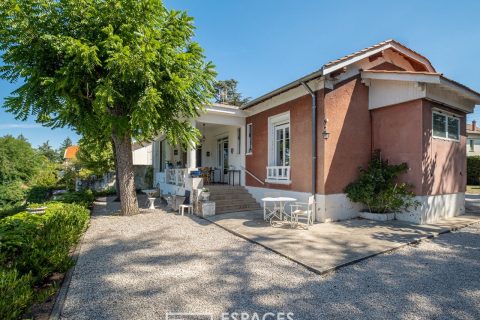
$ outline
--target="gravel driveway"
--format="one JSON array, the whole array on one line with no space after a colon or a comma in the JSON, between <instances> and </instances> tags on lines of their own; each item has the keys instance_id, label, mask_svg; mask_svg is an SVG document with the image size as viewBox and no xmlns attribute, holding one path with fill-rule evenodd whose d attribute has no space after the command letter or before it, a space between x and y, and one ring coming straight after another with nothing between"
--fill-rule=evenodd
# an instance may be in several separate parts
<instances>
[{"instance_id":1,"label":"gravel driveway","mask_svg":"<svg viewBox=\"0 0 480 320\"><path fill-rule=\"evenodd\" d=\"M128 217L106 215L93 217L84 239L62 313L63 319L165 319L166 312L190 312L213 313L218 320L223 312L244 312L261 316L268 312L293 312L293 319L433 319L480 319L480 223L457 232L443 235L436 239L398 250L393 253L375 257L324 276L314 274L293 262L256 245L237 237L202 219L155 212Z\"/></svg>"}]
</instances>

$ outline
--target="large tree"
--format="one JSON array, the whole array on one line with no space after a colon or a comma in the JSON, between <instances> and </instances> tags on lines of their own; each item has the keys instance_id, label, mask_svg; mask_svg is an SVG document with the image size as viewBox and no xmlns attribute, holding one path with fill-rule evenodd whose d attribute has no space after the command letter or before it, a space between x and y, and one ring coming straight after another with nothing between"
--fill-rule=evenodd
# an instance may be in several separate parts
<instances>
[{"instance_id":1,"label":"large tree","mask_svg":"<svg viewBox=\"0 0 480 320\"><path fill-rule=\"evenodd\" d=\"M249 97L245 97L239 92L237 88L238 84L238 81L234 79L229 79L227 80L222 80L215 82L214 86L215 90L215 102L219 103L232 105L237 106L241 106L247 103L250 99Z\"/></svg>"},{"instance_id":2,"label":"large tree","mask_svg":"<svg viewBox=\"0 0 480 320\"><path fill-rule=\"evenodd\" d=\"M72 146L73 144L72 140L68 137L64 139L64 140L60 145L57 151L58 154L60 159L62 160L64 159L65 151L68 147Z\"/></svg>"},{"instance_id":3,"label":"large tree","mask_svg":"<svg viewBox=\"0 0 480 320\"><path fill-rule=\"evenodd\" d=\"M40 145L37 150L39 153L40 154L47 158L49 161L54 162L60 162L61 159L59 154L55 151L49 143L48 139L47 141Z\"/></svg>"},{"instance_id":4,"label":"large tree","mask_svg":"<svg viewBox=\"0 0 480 320\"><path fill-rule=\"evenodd\" d=\"M174 143L190 143L198 137L198 131L191 126L189 119L198 116L198 111L213 95L213 83L215 75L212 64L205 61L203 50L192 38L194 34L193 19L183 12L166 9L161 0L3 0L0 3L0 49L4 64L0 69L0 77L15 83L20 79L24 83L6 99L5 107L20 120L34 114L37 121L51 127L72 126L78 133L93 136L97 131L103 140L107 131L113 142L116 156L121 199L121 208L124 215L138 213L138 206L134 188L131 138L141 141L151 139L162 132Z\"/></svg>"}]
</instances>

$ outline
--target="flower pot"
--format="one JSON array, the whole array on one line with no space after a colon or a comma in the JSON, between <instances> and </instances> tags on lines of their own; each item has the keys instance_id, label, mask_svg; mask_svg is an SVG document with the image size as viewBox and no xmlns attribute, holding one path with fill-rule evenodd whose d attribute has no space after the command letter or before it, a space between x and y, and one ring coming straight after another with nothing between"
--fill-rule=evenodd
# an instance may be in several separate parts
<instances>
[{"instance_id":1,"label":"flower pot","mask_svg":"<svg viewBox=\"0 0 480 320\"><path fill-rule=\"evenodd\" d=\"M201 195L204 201L208 201L210 196L210 192L202 192Z\"/></svg>"},{"instance_id":2,"label":"flower pot","mask_svg":"<svg viewBox=\"0 0 480 320\"><path fill-rule=\"evenodd\" d=\"M377 221L385 221L394 220L395 218L395 213L376 213L364 212L360 212L360 217L364 218L365 219Z\"/></svg>"}]
</instances>

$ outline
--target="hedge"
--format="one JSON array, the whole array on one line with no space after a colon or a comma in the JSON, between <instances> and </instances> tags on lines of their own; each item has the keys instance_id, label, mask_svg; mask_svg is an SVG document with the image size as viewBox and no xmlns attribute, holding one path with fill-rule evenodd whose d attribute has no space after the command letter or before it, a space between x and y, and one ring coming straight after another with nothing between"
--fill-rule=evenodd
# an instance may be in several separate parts
<instances>
[{"instance_id":1,"label":"hedge","mask_svg":"<svg viewBox=\"0 0 480 320\"><path fill-rule=\"evenodd\" d=\"M467 184L472 185L480 185L480 156L471 156L467 157Z\"/></svg>"},{"instance_id":2,"label":"hedge","mask_svg":"<svg viewBox=\"0 0 480 320\"><path fill-rule=\"evenodd\" d=\"M34 298L33 287L41 283L54 272L64 272L71 267L72 261L69 256L70 249L77 241L87 226L90 214L88 209L81 205L60 203L47 203L47 208L45 214L32 214L23 212L4 218L0 222L0 319L15 319L24 313Z\"/></svg>"}]
</instances>

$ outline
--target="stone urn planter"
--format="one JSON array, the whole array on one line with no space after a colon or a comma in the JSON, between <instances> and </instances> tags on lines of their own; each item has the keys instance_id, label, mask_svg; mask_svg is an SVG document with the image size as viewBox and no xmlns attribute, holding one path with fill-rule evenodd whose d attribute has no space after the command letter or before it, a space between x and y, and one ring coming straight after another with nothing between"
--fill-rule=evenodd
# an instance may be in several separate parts
<instances>
[{"instance_id":1,"label":"stone urn planter","mask_svg":"<svg viewBox=\"0 0 480 320\"><path fill-rule=\"evenodd\" d=\"M27 212L31 213L32 214L41 214L45 213L46 207L42 206L43 207L29 207L27 208Z\"/></svg>"},{"instance_id":2,"label":"stone urn planter","mask_svg":"<svg viewBox=\"0 0 480 320\"><path fill-rule=\"evenodd\" d=\"M201 194L203 201L209 201L210 193L208 189L204 188L204 190L203 188Z\"/></svg>"},{"instance_id":3,"label":"stone urn planter","mask_svg":"<svg viewBox=\"0 0 480 320\"><path fill-rule=\"evenodd\" d=\"M360 217L364 218L365 219L377 221L385 221L394 220L395 218L395 213L376 213L364 212L360 212Z\"/></svg>"}]
</instances>

